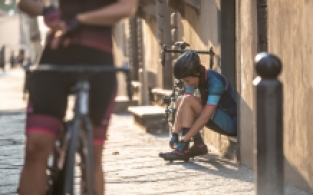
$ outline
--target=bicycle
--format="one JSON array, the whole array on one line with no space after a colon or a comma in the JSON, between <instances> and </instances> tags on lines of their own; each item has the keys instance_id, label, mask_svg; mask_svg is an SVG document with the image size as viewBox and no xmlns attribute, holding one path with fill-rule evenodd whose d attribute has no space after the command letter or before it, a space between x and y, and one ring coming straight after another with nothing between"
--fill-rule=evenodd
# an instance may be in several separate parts
<instances>
[{"instance_id":1,"label":"bicycle","mask_svg":"<svg viewBox=\"0 0 313 195\"><path fill-rule=\"evenodd\" d=\"M32 73L37 72L65 72L78 74L78 80L76 84L72 89L71 92L75 94L76 98L74 109L74 116L72 120L65 122L62 129L58 133L54 149L48 160L47 171L48 181L46 195L74 195L74 174L75 155L76 151L80 157L81 181L81 194L86 195L96 195L94 183L93 152L92 142L93 138L92 126L88 114L89 110L88 106L89 90L89 84L88 77L96 73L113 72L123 72L126 77L128 98L132 100L131 84L130 79L130 69L128 63L121 68L102 66L68 66L46 65L41 65L31 70Z\"/></svg>"},{"instance_id":2,"label":"bicycle","mask_svg":"<svg viewBox=\"0 0 313 195\"><path fill-rule=\"evenodd\" d=\"M173 130L174 132L174 128L176 113L176 102L178 98L178 97L183 95L185 91L185 88L182 80L180 79L175 79L174 84L171 95L169 96L164 96L163 99L163 103L166 104L165 115L166 120L168 123L169 130L169 134L171 137ZM188 50L185 49L190 46L190 44L182 41L179 41L174 44L175 47L180 47L180 49L167 49L167 45L163 45L161 53L162 60L161 58L161 63L164 68L165 64L165 54L168 53L184 53ZM210 69L212 69L214 65L214 56L215 54L212 46L211 46L209 51L201 50L191 50L199 54L205 54L210 55Z\"/></svg>"}]
</instances>

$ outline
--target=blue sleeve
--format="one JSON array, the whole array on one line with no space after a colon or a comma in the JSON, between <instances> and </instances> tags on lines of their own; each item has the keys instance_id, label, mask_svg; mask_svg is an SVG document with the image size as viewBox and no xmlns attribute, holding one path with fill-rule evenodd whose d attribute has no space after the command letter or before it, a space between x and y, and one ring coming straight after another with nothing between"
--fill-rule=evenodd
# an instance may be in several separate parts
<instances>
[{"instance_id":1,"label":"blue sleeve","mask_svg":"<svg viewBox=\"0 0 313 195\"><path fill-rule=\"evenodd\" d=\"M207 105L210 105L217 106L222 94L223 93L225 88L224 86L219 80L215 79L209 85L208 90L208 94Z\"/></svg>"},{"instance_id":2,"label":"blue sleeve","mask_svg":"<svg viewBox=\"0 0 313 195\"><path fill-rule=\"evenodd\" d=\"M185 89L185 94L192 94L192 96L195 92L195 88L194 88L190 86L186 86Z\"/></svg>"}]
</instances>

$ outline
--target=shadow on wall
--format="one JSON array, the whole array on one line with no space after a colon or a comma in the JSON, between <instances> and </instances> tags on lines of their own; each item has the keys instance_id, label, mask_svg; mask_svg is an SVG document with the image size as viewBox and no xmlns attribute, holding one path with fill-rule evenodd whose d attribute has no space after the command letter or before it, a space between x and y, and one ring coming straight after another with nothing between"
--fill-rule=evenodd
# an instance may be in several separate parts
<instances>
[{"instance_id":1,"label":"shadow on wall","mask_svg":"<svg viewBox=\"0 0 313 195\"><path fill-rule=\"evenodd\" d=\"M221 27L221 11L219 10L215 0L211 0L207 1L208 0L204 1L201 1L201 13L199 14L193 9L190 6L186 5L185 6L183 17L190 25L195 33L197 34L203 44L208 47L208 40L210 40L213 45L219 45L221 42L221 35L220 31Z\"/></svg>"},{"instance_id":2,"label":"shadow on wall","mask_svg":"<svg viewBox=\"0 0 313 195\"><path fill-rule=\"evenodd\" d=\"M238 134L237 136L238 142L237 148L238 146L237 154L239 163L244 165L251 169L254 169L254 153L253 151L255 147L254 142L254 133L253 120L254 120L253 116L254 114L251 108L242 98L240 94L238 94L237 98L238 106ZM285 171L284 179L286 184L291 185L305 191L310 194L313 194L313 190L312 183L310 185L309 180L311 179L306 179L300 172L298 168L285 158L284 161L284 173ZM225 149L226 154L231 154L232 150L234 149L232 145L230 145ZM313 172L312 168L313 166L310 166L308 172L311 173ZM310 149L310 156L313 156L313 151ZM285 127L284 133L287 133ZM307 132L312 134L313 132ZM309 136L313 135L306 135Z\"/></svg>"},{"instance_id":3,"label":"shadow on wall","mask_svg":"<svg viewBox=\"0 0 313 195\"><path fill-rule=\"evenodd\" d=\"M169 6L173 8L173 7L180 13L178 17L177 25L178 31L177 36L177 40L173 41L186 41L190 43L192 49L209 49L210 46L217 47L221 44L220 25L221 21L220 16L221 15L214 0L202 1L201 8L201 14L198 14L193 8L186 4L182 3L184 1L172 0L169 2ZM221 68L221 58L219 54L219 51L215 49L216 54L215 56L214 65L213 69L219 71ZM206 67L209 67L209 55L201 55L201 59ZM173 57L176 59L179 55L174 53ZM184 26L185 20L189 25Z\"/></svg>"},{"instance_id":4,"label":"shadow on wall","mask_svg":"<svg viewBox=\"0 0 313 195\"><path fill-rule=\"evenodd\" d=\"M306 179L302 176L298 169L287 160L285 159L284 165L285 173L284 177L285 182L305 191L310 194L313 194L313 186L310 186L310 185ZM312 172L312 170L309 170L309 172Z\"/></svg>"},{"instance_id":5,"label":"shadow on wall","mask_svg":"<svg viewBox=\"0 0 313 195\"><path fill-rule=\"evenodd\" d=\"M145 25L151 30L149 31L153 33L152 34L156 40L157 38L158 40L157 30L156 32L157 26L157 18L153 15L147 14L149 13L144 13L143 19L142 17L141 19L146 21L144 22L148 25ZM155 8L156 10L156 5Z\"/></svg>"}]
</instances>

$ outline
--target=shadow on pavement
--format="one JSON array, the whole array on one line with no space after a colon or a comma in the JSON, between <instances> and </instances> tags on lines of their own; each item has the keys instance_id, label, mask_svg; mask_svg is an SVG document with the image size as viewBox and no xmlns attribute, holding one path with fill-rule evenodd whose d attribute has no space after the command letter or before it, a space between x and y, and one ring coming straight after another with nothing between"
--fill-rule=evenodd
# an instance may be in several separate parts
<instances>
[{"instance_id":1,"label":"shadow on pavement","mask_svg":"<svg viewBox=\"0 0 313 195\"><path fill-rule=\"evenodd\" d=\"M196 172L203 172L208 174L209 175L214 175L230 179L238 180L246 182L251 182L253 181L253 177L251 177L252 171L246 168L242 167L236 163L230 161L226 159L222 159L218 154L210 153L208 155L200 156L190 160L189 162L175 161L177 162L169 162L165 165L172 166L178 166L176 165L182 166L187 169L192 170ZM238 170L241 169L240 171Z\"/></svg>"}]
</instances>

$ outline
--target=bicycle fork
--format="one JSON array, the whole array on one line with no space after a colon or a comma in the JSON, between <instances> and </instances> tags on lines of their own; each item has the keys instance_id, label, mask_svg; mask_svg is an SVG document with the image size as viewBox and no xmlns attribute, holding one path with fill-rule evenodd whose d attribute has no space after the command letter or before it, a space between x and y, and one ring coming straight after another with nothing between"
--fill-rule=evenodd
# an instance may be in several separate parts
<instances>
[{"instance_id":1,"label":"bicycle fork","mask_svg":"<svg viewBox=\"0 0 313 195\"><path fill-rule=\"evenodd\" d=\"M81 160L85 159L84 165L82 165L82 175L84 175L86 180L86 186L82 187L87 189L88 195L96 195L95 190L94 181L93 156L93 144L92 146L93 134L92 127L88 117L89 107L89 82L85 79L81 79L74 88L76 95L75 107L74 108L76 114L68 131L70 133L70 137L66 165L66 176L64 192L65 195L73 195L74 176L75 154L80 143L81 145ZM82 135L88 135L85 137Z\"/></svg>"}]
</instances>

